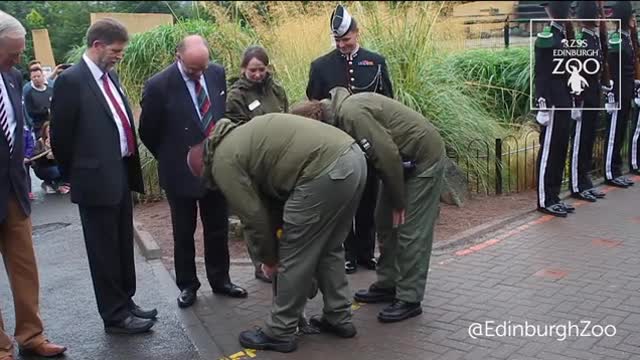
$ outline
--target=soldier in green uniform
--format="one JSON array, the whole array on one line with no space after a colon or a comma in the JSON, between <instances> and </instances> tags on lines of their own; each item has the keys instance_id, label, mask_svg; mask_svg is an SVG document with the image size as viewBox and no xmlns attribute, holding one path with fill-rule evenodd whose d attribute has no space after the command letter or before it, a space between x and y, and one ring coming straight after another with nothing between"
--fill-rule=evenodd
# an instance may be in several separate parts
<instances>
[{"instance_id":1,"label":"soldier in green uniform","mask_svg":"<svg viewBox=\"0 0 640 360\"><path fill-rule=\"evenodd\" d=\"M331 98L320 101L308 101L294 107L292 113L317 119L340 128L356 139L382 180L382 185L376 209L376 228L381 245L381 255L377 270L377 281L366 290L359 291L354 295L357 301L366 303L385 302L393 303L379 312L378 319L383 322L400 321L422 313L421 302L424 295L432 245L435 221L439 213L439 202L443 181L443 169L444 143L436 128L420 114L394 100L375 93L361 93L352 95L344 88L336 88L331 91Z\"/></svg>"},{"instance_id":2,"label":"soldier in green uniform","mask_svg":"<svg viewBox=\"0 0 640 360\"><path fill-rule=\"evenodd\" d=\"M242 125L238 125L225 118L218 122L212 134L203 145L204 169L191 166L195 174L202 173L208 186L221 189L234 212L238 215L245 227L246 236L253 253L262 264L266 274L273 275L277 269L277 287L271 312L264 329L245 331L240 334L239 342L246 348L290 352L297 348L295 333L299 317L302 313L314 276L323 295L324 307L322 316L316 320L322 330L331 332L340 337L352 337L357 334L352 319L348 282L343 267L344 252L342 244L347 234L366 180L366 159L352 137L337 128L295 115L274 113L259 116ZM283 222L283 237L278 240L275 233Z\"/></svg>"},{"instance_id":3,"label":"soldier in green uniform","mask_svg":"<svg viewBox=\"0 0 640 360\"><path fill-rule=\"evenodd\" d=\"M359 28L357 22L342 5L337 5L330 19L331 31L336 49L314 60L311 64L306 92L308 99L313 100L321 100L329 97L330 90L337 86L347 88L351 93L374 92L393 98L393 90L385 58L382 55L361 47L359 43ZM375 270L377 261L374 256L375 244L374 221L374 210L379 181L373 168L369 168L367 184L355 218L353 229L345 241L345 269L347 273L357 272L357 265L361 265L370 270Z\"/></svg>"}]
</instances>

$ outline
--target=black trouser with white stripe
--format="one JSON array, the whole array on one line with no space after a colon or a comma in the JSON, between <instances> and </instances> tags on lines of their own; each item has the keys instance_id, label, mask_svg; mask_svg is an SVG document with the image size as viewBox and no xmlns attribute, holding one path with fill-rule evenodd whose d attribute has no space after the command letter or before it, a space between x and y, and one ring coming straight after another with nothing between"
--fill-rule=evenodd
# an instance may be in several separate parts
<instances>
[{"instance_id":1,"label":"black trouser with white stripe","mask_svg":"<svg viewBox=\"0 0 640 360\"><path fill-rule=\"evenodd\" d=\"M540 135L540 149L538 153L538 207L544 208L555 204L560 201L559 195L562 183L568 146L570 137L572 122L569 111L564 110L558 111L552 109L550 112L550 122L545 126L541 126Z\"/></svg>"},{"instance_id":2,"label":"black trouser with white stripe","mask_svg":"<svg viewBox=\"0 0 640 360\"><path fill-rule=\"evenodd\" d=\"M622 162L621 151L628 124L631 102L630 96L623 95L620 110L616 110L608 116L608 120L606 132L607 136L605 145L604 161L605 167L604 171L606 180L612 180L622 175Z\"/></svg>"},{"instance_id":3,"label":"black trouser with white stripe","mask_svg":"<svg viewBox=\"0 0 640 360\"><path fill-rule=\"evenodd\" d=\"M601 112L597 110L583 110L581 120L573 121L573 128L572 145L570 155L570 188L572 193L579 193L593 188L593 184L589 174L593 165L593 148L596 135L598 117ZM598 104L589 104L585 103L584 108L595 108L601 106Z\"/></svg>"},{"instance_id":4,"label":"black trouser with white stripe","mask_svg":"<svg viewBox=\"0 0 640 360\"><path fill-rule=\"evenodd\" d=\"M630 170L636 172L640 171L640 109L637 109L632 120L632 124L633 124L630 142Z\"/></svg>"}]
</instances>

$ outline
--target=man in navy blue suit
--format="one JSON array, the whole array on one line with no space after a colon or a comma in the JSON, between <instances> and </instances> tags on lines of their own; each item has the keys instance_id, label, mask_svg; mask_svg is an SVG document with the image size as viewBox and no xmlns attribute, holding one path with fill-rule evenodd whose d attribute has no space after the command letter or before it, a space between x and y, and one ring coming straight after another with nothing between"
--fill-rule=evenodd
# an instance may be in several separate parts
<instances>
[{"instance_id":1,"label":"man in navy blue suit","mask_svg":"<svg viewBox=\"0 0 640 360\"><path fill-rule=\"evenodd\" d=\"M197 35L191 35L184 38L176 48L177 61L149 79L145 85L142 99L139 131L141 140L157 160L160 184L165 191L170 206L173 229L176 282L181 292L177 300L180 307L189 307L195 302L197 291L201 285L196 274L194 236L199 206L204 235L205 265L208 280L214 293L238 298L247 296L247 291L230 282L229 271L228 226L228 208L222 192L206 189L202 181L190 172L186 160L189 149L204 140L224 113L226 100L226 75L223 67L210 62L207 40Z\"/></svg>"}]
</instances>

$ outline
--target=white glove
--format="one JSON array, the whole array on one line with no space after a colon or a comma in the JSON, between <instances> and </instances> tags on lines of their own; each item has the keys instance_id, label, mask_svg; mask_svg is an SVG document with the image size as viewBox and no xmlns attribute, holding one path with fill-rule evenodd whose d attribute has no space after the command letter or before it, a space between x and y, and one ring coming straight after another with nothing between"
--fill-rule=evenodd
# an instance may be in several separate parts
<instances>
[{"instance_id":1,"label":"white glove","mask_svg":"<svg viewBox=\"0 0 640 360\"><path fill-rule=\"evenodd\" d=\"M584 105L583 101L579 101L578 107L576 107L576 101L574 98L573 103L573 105L571 111L571 118L576 121L580 121L582 118L582 110L584 106Z\"/></svg>"},{"instance_id":2,"label":"white glove","mask_svg":"<svg viewBox=\"0 0 640 360\"><path fill-rule=\"evenodd\" d=\"M573 120L578 121L582 119L582 109L572 108L571 113L571 117Z\"/></svg>"},{"instance_id":3,"label":"white glove","mask_svg":"<svg viewBox=\"0 0 640 360\"><path fill-rule=\"evenodd\" d=\"M605 104L605 108L608 114L612 114L615 110L616 112L617 105L615 101L615 97L613 93L612 92L608 92L610 93L607 93L607 100Z\"/></svg>"},{"instance_id":4,"label":"white glove","mask_svg":"<svg viewBox=\"0 0 640 360\"><path fill-rule=\"evenodd\" d=\"M602 86L601 85L603 91L609 93L607 92L611 92L613 89L613 87L614 85L612 80L609 80L609 83L607 87L604 83Z\"/></svg>"},{"instance_id":5,"label":"white glove","mask_svg":"<svg viewBox=\"0 0 640 360\"><path fill-rule=\"evenodd\" d=\"M540 125L545 126L549 123L550 119L550 114L548 110L547 111L546 100L542 97L537 100L539 110L538 111L536 115L536 120Z\"/></svg>"}]
</instances>

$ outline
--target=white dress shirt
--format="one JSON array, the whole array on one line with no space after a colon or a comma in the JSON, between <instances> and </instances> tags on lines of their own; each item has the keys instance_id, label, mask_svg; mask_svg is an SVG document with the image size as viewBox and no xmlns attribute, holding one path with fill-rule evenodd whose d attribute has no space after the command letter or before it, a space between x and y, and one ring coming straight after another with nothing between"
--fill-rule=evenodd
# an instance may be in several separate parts
<instances>
[{"instance_id":1,"label":"white dress shirt","mask_svg":"<svg viewBox=\"0 0 640 360\"><path fill-rule=\"evenodd\" d=\"M202 121L202 117L199 109L198 103L194 81L186 74L182 66L180 61L178 61L178 67L181 74L186 84L190 94L191 98L196 110L196 112ZM199 82L200 83L211 102L211 99L209 95L203 73L200 77Z\"/></svg>"},{"instance_id":2,"label":"white dress shirt","mask_svg":"<svg viewBox=\"0 0 640 360\"><path fill-rule=\"evenodd\" d=\"M15 128L17 124L13 107L9 93L7 88L6 88L4 79L2 74L0 72L0 89L2 92L3 101L6 114L8 122L10 135L13 139L14 147L17 142L15 138ZM0 130L0 136L4 136L1 129Z\"/></svg>"},{"instance_id":3,"label":"white dress shirt","mask_svg":"<svg viewBox=\"0 0 640 360\"><path fill-rule=\"evenodd\" d=\"M84 53L83 58L94 78L103 95L105 100L109 106L119 133L121 154L124 158L129 153L126 135L120 118L115 108L111 102L103 86L103 82L102 77L104 72ZM112 81L109 76L107 76L109 85L111 92L125 115L127 116L126 108L118 90ZM131 125L130 119L121 119L127 121Z\"/></svg>"}]
</instances>

